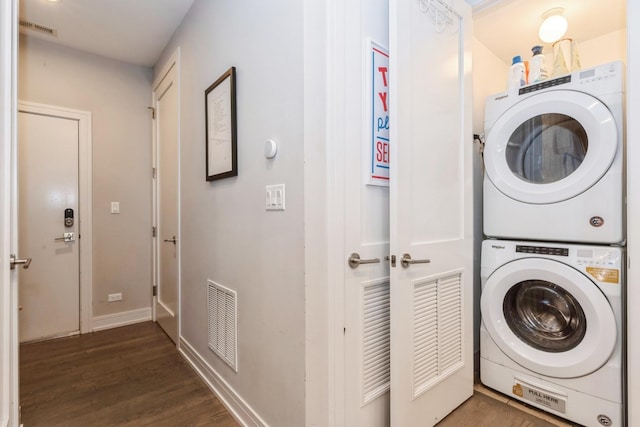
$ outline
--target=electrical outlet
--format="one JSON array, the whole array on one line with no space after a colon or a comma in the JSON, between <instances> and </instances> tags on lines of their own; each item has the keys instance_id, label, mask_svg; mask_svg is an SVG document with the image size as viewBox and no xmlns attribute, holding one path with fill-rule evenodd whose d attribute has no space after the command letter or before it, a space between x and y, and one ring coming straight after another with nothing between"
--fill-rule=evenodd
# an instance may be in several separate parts
<instances>
[{"instance_id":1,"label":"electrical outlet","mask_svg":"<svg viewBox=\"0 0 640 427\"><path fill-rule=\"evenodd\" d=\"M109 294L108 297L108 302L110 302L119 301L123 299L123 294L121 293L115 293L113 294Z\"/></svg>"}]
</instances>

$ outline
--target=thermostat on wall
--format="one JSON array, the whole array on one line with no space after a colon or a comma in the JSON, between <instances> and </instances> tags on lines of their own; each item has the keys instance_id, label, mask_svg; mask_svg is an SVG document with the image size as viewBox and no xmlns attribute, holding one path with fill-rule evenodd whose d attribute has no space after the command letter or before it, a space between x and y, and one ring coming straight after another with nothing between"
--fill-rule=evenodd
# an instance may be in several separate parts
<instances>
[{"instance_id":1,"label":"thermostat on wall","mask_svg":"<svg viewBox=\"0 0 640 427\"><path fill-rule=\"evenodd\" d=\"M275 140L270 139L265 142L264 150L264 154L267 159L272 159L276 156L277 152L277 144Z\"/></svg>"}]
</instances>

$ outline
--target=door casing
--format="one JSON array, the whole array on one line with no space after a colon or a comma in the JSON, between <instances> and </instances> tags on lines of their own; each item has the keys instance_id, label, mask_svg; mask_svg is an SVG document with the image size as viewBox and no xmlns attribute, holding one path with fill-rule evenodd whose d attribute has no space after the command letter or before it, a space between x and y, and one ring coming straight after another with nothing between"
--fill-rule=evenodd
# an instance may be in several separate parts
<instances>
[{"instance_id":1,"label":"door casing","mask_svg":"<svg viewBox=\"0 0 640 427\"><path fill-rule=\"evenodd\" d=\"M180 75L180 48L178 47L171 56L155 79L153 84L152 103L154 110L156 107L155 91L167 75L171 69L175 67L175 78L177 85L178 109L178 134L177 149L178 153L177 162L177 222L178 232L176 245L177 257L177 297L178 299L176 311L177 321L177 328L175 340L176 347L180 347L181 316L180 317L181 297L181 248L180 241L181 215L180 202L181 198L180 191ZM160 199L159 198L160 192L158 176L159 154L159 137L156 123L153 124L153 142L152 167L154 171L152 204L153 202L153 222L156 232L153 238L152 251L152 272L153 286L158 290L160 266L160 252L159 247L163 242L158 230L159 222ZM152 317L154 322L158 321L156 308L158 296L153 296L152 307Z\"/></svg>"},{"instance_id":2,"label":"door casing","mask_svg":"<svg viewBox=\"0 0 640 427\"><path fill-rule=\"evenodd\" d=\"M59 117L78 121L79 154L78 159L79 165L79 199L77 220L78 224L78 240L80 244L80 270L79 274L80 280L80 333L88 333L93 331L93 307L92 260L92 139L91 131L92 112L71 109L62 107L23 101L18 101L18 111L22 112ZM29 257L28 253L20 256Z\"/></svg>"}]
</instances>

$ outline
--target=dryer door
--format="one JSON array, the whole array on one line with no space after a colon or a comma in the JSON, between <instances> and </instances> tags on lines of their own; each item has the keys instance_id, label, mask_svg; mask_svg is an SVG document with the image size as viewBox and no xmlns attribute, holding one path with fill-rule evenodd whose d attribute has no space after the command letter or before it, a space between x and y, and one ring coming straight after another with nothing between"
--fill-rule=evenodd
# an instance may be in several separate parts
<instances>
[{"instance_id":1,"label":"dryer door","mask_svg":"<svg viewBox=\"0 0 640 427\"><path fill-rule=\"evenodd\" d=\"M553 260L537 258L525 258L508 263L496 270L487 280L482 289L481 306L483 322L491 337L501 350L517 363L530 370L549 377L570 378L586 375L600 368L609 358L613 352L617 335L615 317L607 299L594 282L578 271L565 264Z\"/></svg>"},{"instance_id":2,"label":"dryer door","mask_svg":"<svg viewBox=\"0 0 640 427\"><path fill-rule=\"evenodd\" d=\"M507 110L495 123L487 135L484 154L487 176L502 193L518 201L534 204L546 204L560 202L580 194L595 184L607 171L614 159L620 138L614 118L609 109L596 98L580 92L564 90L559 90L536 94L523 100Z\"/></svg>"}]
</instances>

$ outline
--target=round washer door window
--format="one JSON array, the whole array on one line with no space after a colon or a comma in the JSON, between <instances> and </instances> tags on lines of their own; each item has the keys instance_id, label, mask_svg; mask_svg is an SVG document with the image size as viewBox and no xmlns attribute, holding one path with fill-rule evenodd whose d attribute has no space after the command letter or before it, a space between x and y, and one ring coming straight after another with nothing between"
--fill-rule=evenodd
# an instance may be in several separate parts
<instances>
[{"instance_id":1,"label":"round washer door window","mask_svg":"<svg viewBox=\"0 0 640 427\"><path fill-rule=\"evenodd\" d=\"M530 204L546 204L564 201L582 193L596 183L610 167L617 151L620 136L613 116L608 108L596 98L581 92L562 90L556 90L537 94L524 99L511 107L498 118L487 135L484 156L487 176L496 188L510 198Z\"/></svg>"},{"instance_id":2,"label":"round washer door window","mask_svg":"<svg viewBox=\"0 0 640 427\"><path fill-rule=\"evenodd\" d=\"M587 331L587 323L584 311L577 299L563 288L554 283L543 280L525 280L514 285L507 292L503 301L503 314L510 329L520 340L541 351L557 353L571 350L580 344Z\"/></svg>"},{"instance_id":3,"label":"round washer door window","mask_svg":"<svg viewBox=\"0 0 640 427\"><path fill-rule=\"evenodd\" d=\"M526 258L510 262L497 269L487 280L482 289L481 306L483 324L496 345L510 358L527 369L546 376L561 378L570 378L586 375L598 369L609 359L615 347L617 326L613 312L606 298L594 282L578 271L560 262L539 258Z\"/></svg>"}]
</instances>

